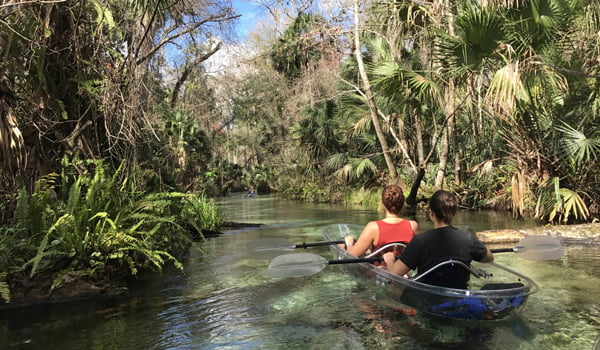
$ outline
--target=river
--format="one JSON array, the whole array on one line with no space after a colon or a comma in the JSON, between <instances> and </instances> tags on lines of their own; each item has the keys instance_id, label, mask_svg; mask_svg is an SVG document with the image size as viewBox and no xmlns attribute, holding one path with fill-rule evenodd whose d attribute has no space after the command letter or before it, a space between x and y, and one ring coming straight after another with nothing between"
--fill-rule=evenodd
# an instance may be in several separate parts
<instances>
[{"instance_id":1,"label":"river","mask_svg":"<svg viewBox=\"0 0 600 350\"><path fill-rule=\"evenodd\" d=\"M131 294L127 296L31 306L0 311L0 349L495 349L590 349L594 349L600 327L600 247L567 246L565 257L559 260L534 262L521 259L513 253L496 254L496 261L532 278L542 289L531 297L519 315L499 322L461 322L404 313L396 302L377 296L334 266L328 266L321 272L308 277L279 279L269 277L265 272L269 261L253 259L246 253L246 245L259 239L277 237L286 238L295 243L320 241L322 226L335 223L363 224L378 217L378 212L345 206L321 205L287 201L274 196L259 196L253 198L235 195L218 200L228 221L265 224L264 226L232 229L195 247L185 259L185 274L169 269L161 275L138 281L131 286ZM454 223L474 231L510 228L529 228L535 226L533 222L510 219L507 215L491 212L460 212ZM432 226L420 212L416 217L423 231ZM315 247L309 251L330 258L330 253L327 247Z\"/></svg>"}]
</instances>

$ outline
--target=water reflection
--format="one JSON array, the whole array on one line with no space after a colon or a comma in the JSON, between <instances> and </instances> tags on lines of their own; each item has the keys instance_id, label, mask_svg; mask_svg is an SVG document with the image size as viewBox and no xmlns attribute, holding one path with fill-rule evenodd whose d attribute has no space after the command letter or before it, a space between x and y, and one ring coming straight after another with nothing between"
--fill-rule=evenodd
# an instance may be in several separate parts
<instances>
[{"instance_id":1,"label":"water reflection","mask_svg":"<svg viewBox=\"0 0 600 350\"><path fill-rule=\"evenodd\" d=\"M497 254L497 262L534 279L541 287L540 292L532 295L519 316L499 322L452 322L412 312L396 301L375 294L333 265L312 276L282 279L270 278L266 273L268 261L249 258L244 249L247 243L261 238L284 237L295 243L320 241L322 226L341 222L363 224L378 217L376 212L353 208L290 202L271 197L259 196L251 199L229 198L221 200L229 221L266 224L261 228L233 229L202 244L203 252L191 250L185 262L186 274L168 270L162 276L135 283L130 297L41 306L0 311L0 349L329 349L574 349L594 349L600 326L600 292L597 287L600 281L600 247L567 247L565 258L555 261L532 262L520 259L513 253ZM532 227L527 222L515 221L494 213L461 213L459 224L468 224L471 230ZM328 247L311 248L310 252L330 257ZM417 216L422 228L428 224Z\"/></svg>"}]
</instances>

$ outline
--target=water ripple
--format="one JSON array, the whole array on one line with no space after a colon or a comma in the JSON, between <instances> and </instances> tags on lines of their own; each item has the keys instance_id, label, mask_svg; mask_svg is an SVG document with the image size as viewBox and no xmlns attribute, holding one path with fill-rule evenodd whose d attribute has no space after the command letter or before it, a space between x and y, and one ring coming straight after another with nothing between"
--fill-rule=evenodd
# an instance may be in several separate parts
<instances>
[{"instance_id":1,"label":"water ripple","mask_svg":"<svg viewBox=\"0 0 600 350\"><path fill-rule=\"evenodd\" d=\"M236 288L228 288L215 291L205 297L199 296L186 296L177 298L172 305L157 315L164 326L156 344L158 348L190 347L199 348L224 348L228 347L251 348L259 345L254 339L250 325L263 317L252 316L252 310L246 305L252 305L245 300L252 296L247 290ZM218 343L212 344L218 339Z\"/></svg>"}]
</instances>

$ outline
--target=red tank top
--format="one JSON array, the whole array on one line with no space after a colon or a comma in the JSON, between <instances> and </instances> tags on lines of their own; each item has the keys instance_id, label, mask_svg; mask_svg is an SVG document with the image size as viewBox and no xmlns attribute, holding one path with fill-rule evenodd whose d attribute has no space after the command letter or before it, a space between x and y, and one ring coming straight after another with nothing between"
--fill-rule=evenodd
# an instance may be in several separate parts
<instances>
[{"instance_id":1,"label":"red tank top","mask_svg":"<svg viewBox=\"0 0 600 350\"><path fill-rule=\"evenodd\" d=\"M381 220L376 221L379 231L379 236L377 246L373 247L372 251L374 251L387 244L394 242L401 242L408 243L414 236L414 234L411 222L408 220L403 220L397 223L387 223Z\"/></svg>"}]
</instances>

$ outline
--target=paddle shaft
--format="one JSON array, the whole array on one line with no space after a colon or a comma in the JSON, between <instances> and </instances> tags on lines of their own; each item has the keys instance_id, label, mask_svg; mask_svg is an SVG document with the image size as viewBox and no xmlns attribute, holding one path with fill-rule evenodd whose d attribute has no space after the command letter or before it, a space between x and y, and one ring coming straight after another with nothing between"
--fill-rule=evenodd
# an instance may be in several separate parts
<instances>
[{"instance_id":1,"label":"paddle shaft","mask_svg":"<svg viewBox=\"0 0 600 350\"><path fill-rule=\"evenodd\" d=\"M336 244L342 244L346 242L343 240L339 240L337 241L330 241L311 243L305 243L294 245L294 248L304 248L322 246L326 246ZM494 253L515 252L517 251L514 247L512 248L503 248L491 249L491 252ZM381 261L379 260L363 260L359 258L360 261L354 261L357 262L364 262ZM373 259L371 258L365 258L368 259ZM352 259L347 259L350 260L354 260Z\"/></svg>"},{"instance_id":2,"label":"paddle shaft","mask_svg":"<svg viewBox=\"0 0 600 350\"><path fill-rule=\"evenodd\" d=\"M328 259L327 264L331 265L340 264L354 263L371 262L383 262L384 260L382 256L375 256L377 257L361 258L342 259L336 260L329 260ZM394 258L399 259L399 255Z\"/></svg>"},{"instance_id":3,"label":"paddle shaft","mask_svg":"<svg viewBox=\"0 0 600 350\"><path fill-rule=\"evenodd\" d=\"M356 263L369 262L382 262L384 257L378 256L374 257L362 258L341 259L337 260L327 260L327 264L331 265L340 264ZM497 253L516 252L519 250L514 247L510 248L503 248L491 249L491 253ZM326 244L332 244L329 242L322 242ZM399 259L399 256L396 256L396 259ZM342 240L340 243L344 243Z\"/></svg>"},{"instance_id":4,"label":"paddle shaft","mask_svg":"<svg viewBox=\"0 0 600 350\"><path fill-rule=\"evenodd\" d=\"M342 244L346 242L343 240L339 240L337 241L330 241L314 243L304 243L295 245L294 248L304 248L320 246L324 246L336 244ZM517 252L519 250L514 247L510 248L502 248L490 249L491 252L494 253ZM357 259L362 261L354 261L357 262L362 262L381 261L379 260L367 260L363 261L362 259ZM365 258L368 259L373 259L371 258ZM353 259L349 259L347 260L351 260Z\"/></svg>"},{"instance_id":5,"label":"paddle shaft","mask_svg":"<svg viewBox=\"0 0 600 350\"><path fill-rule=\"evenodd\" d=\"M311 243L305 243L294 245L294 248L306 248L311 247L324 246L338 244L342 244L346 242L343 240L338 240L336 241L330 241Z\"/></svg>"},{"instance_id":6,"label":"paddle shaft","mask_svg":"<svg viewBox=\"0 0 600 350\"><path fill-rule=\"evenodd\" d=\"M327 264L331 265L340 264L354 263L371 262L382 262L384 257L378 256L374 257L362 258L341 259L337 260L327 260ZM491 249L491 253L500 253L515 252L519 252L519 250L516 246L511 248L503 248ZM394 258L398 259L401 257L397 256Z\"/></svg>"},{"instance_id":7,"label":"paddle shaft","mask_svg":"<svg viewBox=\"0 0 600 350\"><path fill-rule=\"evenodd\" d=\"M497 253L512 252L516 252L515 248L499 248L495 249L491 249L490 251L493 253Z\"/></svg>"}]
</instances>

